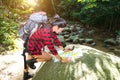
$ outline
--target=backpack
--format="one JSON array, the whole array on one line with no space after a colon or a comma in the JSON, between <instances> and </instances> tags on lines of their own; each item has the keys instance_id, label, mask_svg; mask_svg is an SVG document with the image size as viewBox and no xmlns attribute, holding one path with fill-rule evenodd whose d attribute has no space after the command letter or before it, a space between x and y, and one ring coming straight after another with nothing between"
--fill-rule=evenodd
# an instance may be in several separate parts
<instances>
[{"instance_id":1,"label":"backpack","mask_svg":"<svg viewBox=\"0 0 120 80\"><path fill-rule=\"evenodd\" d=\"M28 39L30 35L31 36L36 30L42 26L47 23L47 16L45 12L39 12L31 14L28 20L27 21L19 31L19 35L23 41L26 41L27 37Z\"/></svg>"}]
</instances>

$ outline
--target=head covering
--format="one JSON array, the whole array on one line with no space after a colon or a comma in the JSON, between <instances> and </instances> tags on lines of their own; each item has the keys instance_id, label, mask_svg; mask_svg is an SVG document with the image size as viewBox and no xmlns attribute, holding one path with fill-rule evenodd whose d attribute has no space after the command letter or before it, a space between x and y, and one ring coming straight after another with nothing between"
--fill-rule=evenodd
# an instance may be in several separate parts
<instances>
[{"instance_id":1,"label":"head covering","mask_svg":"<svg viewBox=\"0 0 120 80\"><path fill-rule=\"evenodd\" d=\"M58 25L58 27L62 28L66 27L66 23L67 24L65 20L62 18L59 18L52 20L51 24L54 25L52 26Z\"/></svg>"}]
</instances>

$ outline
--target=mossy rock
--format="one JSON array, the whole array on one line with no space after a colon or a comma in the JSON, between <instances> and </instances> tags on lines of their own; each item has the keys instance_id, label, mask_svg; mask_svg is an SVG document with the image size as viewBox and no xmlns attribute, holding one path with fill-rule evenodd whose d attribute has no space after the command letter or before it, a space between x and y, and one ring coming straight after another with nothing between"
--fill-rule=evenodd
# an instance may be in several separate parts
<instances>
[{"instance_id":1,"label":"mossy rock","mask_svg":"<svg viewBox=\"0 0 120 80\"><path fill-rule=\"evenodd\" d=\"M81 56L80 57L75 59L75 62L65 63L55 62L52 60L47 62L41 67L33 78L32 80L120 80L120 58L116 56L108 54L92 48L84 46L82 46L78 49L81 49L78 53L83 55Z\"/></svg>"}]
</instances>

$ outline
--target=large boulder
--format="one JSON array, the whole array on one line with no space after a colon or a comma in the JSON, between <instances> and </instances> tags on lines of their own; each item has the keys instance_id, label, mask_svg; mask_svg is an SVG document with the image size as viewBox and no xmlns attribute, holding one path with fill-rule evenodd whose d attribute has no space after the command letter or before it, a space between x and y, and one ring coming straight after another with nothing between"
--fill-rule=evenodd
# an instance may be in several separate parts
<instances>
[{"instance_id":1,"label":"large boulder","mask_svg":"<svg viewBox=\"0 0 120 80\"><path fill-rule=\"evenodd\" d=\"M81 45L79 46L75 46L75 50L71 51L70 54L72 53L72 58L74 58L73 62L65 63L56 62L53 60L46 62L36 73L32 80L120 80L120 58L116 56L100 51L86 46ZM68 53L64 53L60 56L62 56L65 54L64 58L67 54L68 56Z\"/></svg>"}]
</instances>

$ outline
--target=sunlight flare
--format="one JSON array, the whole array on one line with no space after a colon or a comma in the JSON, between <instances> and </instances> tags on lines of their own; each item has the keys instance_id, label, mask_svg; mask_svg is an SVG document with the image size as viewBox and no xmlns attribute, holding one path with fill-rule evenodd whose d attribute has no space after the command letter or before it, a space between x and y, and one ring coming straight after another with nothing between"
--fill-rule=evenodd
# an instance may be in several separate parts
<instances>
[{"instance_id":1,"label":"sunlight flare","mask_svg":"<svg viewBox=\"0 0 120 80\"><path fill-rule=\"evenodd\" d=\"M29 4L29 5L34 7L35 6L37 5L37 0L26 0L25 2Z\"/></svg>"}]
</instances>

